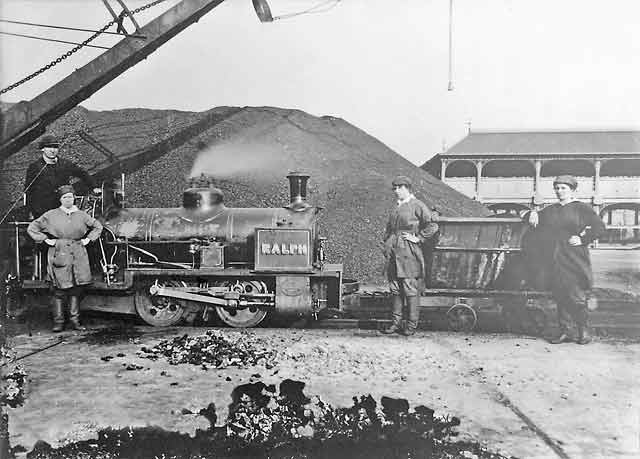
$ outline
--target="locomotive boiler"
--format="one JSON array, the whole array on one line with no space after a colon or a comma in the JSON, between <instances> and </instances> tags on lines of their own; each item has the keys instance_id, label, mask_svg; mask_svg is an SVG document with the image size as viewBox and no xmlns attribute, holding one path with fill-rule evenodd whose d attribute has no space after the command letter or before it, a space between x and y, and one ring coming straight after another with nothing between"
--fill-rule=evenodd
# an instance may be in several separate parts
<instances>
[{"instance_id":1,"label":"locomotive boiler","mask_svg":"<svg viewBox=\"0 0 640 459\"><path fill-rule=\"evenodd\" d=\"M100 239L89 248L95 278L82 303L82 308L136 314L155 327L173 325L184 319L191 321L200 316L206 320L213 312L225 323L233 327L250 327L258 325L271 314L287 320L313 315L328 307L339 308L342 300L342 265L327 263L325 257L325 238L318 236L317 225L320 208L310 205L306 200L308 175L299 171L288 174L291 201L283 208L231 208L225 206L223 192L210 184L196 183L183 192L182 206L174 208L131 208L123 206L124 190L104 190L103 199L84 202L84 207L103 222L104 230ZM17 265L17 282L23 291L36 294L46 288L43 263L46 258L38 248L29 250L17 240L15 246ZM17 235L22 223L16 222ZM25 262L32 254L33 262Z\"/></svg>"}]
</instances>

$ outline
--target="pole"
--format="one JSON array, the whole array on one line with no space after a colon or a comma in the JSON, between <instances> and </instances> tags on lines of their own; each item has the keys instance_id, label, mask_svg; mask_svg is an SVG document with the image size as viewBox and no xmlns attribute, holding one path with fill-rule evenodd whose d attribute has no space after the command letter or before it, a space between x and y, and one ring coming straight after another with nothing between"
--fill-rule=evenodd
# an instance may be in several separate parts
<instances>
[{"instance_id":1,"label":"pole","mask_svg":"<svg viewBox=\"0 0 640 459\"><path fill-rule=\"evenodd\" d=\"M448 73L449 71L448 91L453 91L454 88L452 78L453 80L452 59L452 39L453 17L453 0L450 0L449 9L449 63Z\"/></svg>"}]
</instances>

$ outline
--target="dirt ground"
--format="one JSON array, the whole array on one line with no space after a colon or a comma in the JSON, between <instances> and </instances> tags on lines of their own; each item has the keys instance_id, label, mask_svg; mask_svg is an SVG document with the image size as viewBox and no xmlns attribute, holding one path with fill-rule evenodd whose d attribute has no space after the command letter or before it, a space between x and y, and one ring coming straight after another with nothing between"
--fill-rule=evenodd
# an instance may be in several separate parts
<instances>
[{"instance_id":1,"label":"dirt ground","mask_svg":"<svg viewBox=\"0 0 640 459\"><path fill-rule=\"evenodd\" d=\"M379 399L382 395L406 398L412 406L423 404L434 409L436 413L461 417L461 437L483 442L490 450L523 458L607 458L640 457L640 366L640 343L628 340L600 339L588 346L569 344L552 346L541 340L516 335L468 334L421 331L414 337L384 336L373 330L271 329L238 330L220 329L226 334L277 350L277 364L269 370L263 366L206 370L191 364L169 365L165 359L150 361L135 354L144 346L150 347L162 340L184 334L199 335L207 329L184 327L162 329L143 326L130 327L117 334L105 333L104 323L84 332L67 332L55 335L44 329L11 337L11 346L21 356L58 342L61 337L63 342L21 360L28 373L25 404L10 410L10 443L30 450L38 439L55 446L95 437L97 430L107 427L158 426L171 431L192 433L209 425L204 417L194 414L214 401L218 409L218 422L223 422L233 387L249 382L278 383L287 378L305 382L307 395L317 395L334 406L349 406L354 396L370 394Z\"/></svg>"},{"instance_id":2,"label":"dirt ground","mask_svg":"<svg viewBox=\"0 0 640 459\"><path fill-rule=\"evenodd\" d=\"M592 249L591 254L594 278L596 286L602 288L610 288L635 295L640 296L640 247L634 246L626 249L618 247L614 249L605 247L598 249Z\"/></svg>"}]
</instances>

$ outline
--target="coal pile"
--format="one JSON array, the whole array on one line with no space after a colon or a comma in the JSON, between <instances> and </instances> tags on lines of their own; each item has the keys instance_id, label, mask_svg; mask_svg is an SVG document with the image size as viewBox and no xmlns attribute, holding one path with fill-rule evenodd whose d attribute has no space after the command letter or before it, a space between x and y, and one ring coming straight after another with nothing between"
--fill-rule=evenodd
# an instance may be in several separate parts
<instances>
[{"instance_id":1,"label":"coal pile","mask_svg":"<svg viewBox=\"0 0 640 459\"><path fill-rule=\"evenodd\" d=\"M200 412L212 423L208 430L198 430L194 436L152 428L105 429L99 432L97 439L72 443L56 449L45 443L38 443L26 457L30 459L57 458L133 458L148 459L160 457L167 459L180 458L200 459L209 458L286 458L295 459L346 458L379 459L403 458L448 459L458 458L481 459L507 459L502 455L488 451L478 443L455 441L460 419L434 416L434 411L421 405L411 410L407 400L382 397L380 405L370 396L354 397L352 407L335 408L325 403L317 396L308 397L303 393L304 383L285 379L277 388L260 382L236 387L233 392L227 420L223 426L216 426L215 405L211 404Z\"/></svg>"},{"instance_id":2,"label":"coal pile","mask_svg":"<svg viewBox=\"0 0 640 459\"><path fill-rule=\"evenodd\" d=\"M14 363L15 359L14 353L3 345L0 349L0 406L7 406L13 408L20 406L25 402L25 386L27 374L24 368L20 365Z\"/></svg>"},{"instance_id":3,"label":"coal pile","mask_svg":"<svg viewBox=\"0 0 640 459\"><path fill-rule=\"evenodd\" d=\"M82 128L126 162L128 174L126 184L128 205L135 207L175 207L181 205L181 196L189 178L204 173L213 176L224 193L228 207L280 207L289 203L287 171L303 170L311 174L308 196L309 203L323 207L319 222L320 233L328 238L327 254L330 262L344 263L346 275L360 281L382 281L382 258L380 246L389 209L395 204L389 185L393 177L400 174L412 177L416 196L445 216L482 216L491 214L487 208L457 192L401 156L378 140L342 119L330 116L316 117L301 111L269 107L219 107L201 113L135 109L95 112L78 107L51 125L49 132L67 136L61 155L75 160L96 174L105 168L105 158L74 133ZM0 172L0 181L15 199L21 194L26 166L39 155L31 145L4 162L6 171Z\"/></svg>"},{"instance_id":4,"label":"coal pile","mask_svg":"<svg viewBox=\"0 0 640 459\"><path fill-rule=\"evenodd\" d=\"M204 367L220 369L230 367L242 367L260 365L269 369L276 365L276 352L266 349L266 345L249 333L240 333L236 339L230 339L224 334L216 330L208 330L204 335L191 336L187 334L168 340L164 340L152 347L142 347L138 354L141 357L153 360L164 358L172 365L187 363Z\"/></svg>"}]
</instances>

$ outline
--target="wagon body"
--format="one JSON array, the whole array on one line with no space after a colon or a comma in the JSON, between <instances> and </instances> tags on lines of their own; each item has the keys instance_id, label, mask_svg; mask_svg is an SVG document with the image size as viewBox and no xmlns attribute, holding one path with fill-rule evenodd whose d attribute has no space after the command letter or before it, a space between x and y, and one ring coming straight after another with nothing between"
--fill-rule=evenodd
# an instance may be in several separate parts
<instances>
[{"instance_id":1,"label":"wagon body","mask_svg":"<svg viewBox=\"0 0 640 459\"><path fill-rule=\"evenodd\" d=\"M478 313L482 309L498 311L508 323L510 316L517 316L517 322L527 331L533 334L540 333L546 322L543 306L547 304L550 296L550 292L528 290L526 261L522 252L522 240L528 229L526 224L517 218L443 218L439 220L439 232L432 246L426 248L428 264L428 269L421 301L424 316L437 312L445 312L449 328L460 331L470 331L477 325Z\"/></svg>"},{"instance_id":2,"label":"wagon body","mask_svg":"<svg viewBox=\"0 0 640 459\"><path fill-rule=\"evenodd\" d=\"M427 248L427 256L430 261L426 282L427 290L432 289L496 290L515 289L519 286L511 270L520 264L522 239L527 227L520 219L512 218L441 218L439 222L440 227L436 244L431 248Z\"/></svg>"}]
</instances>

